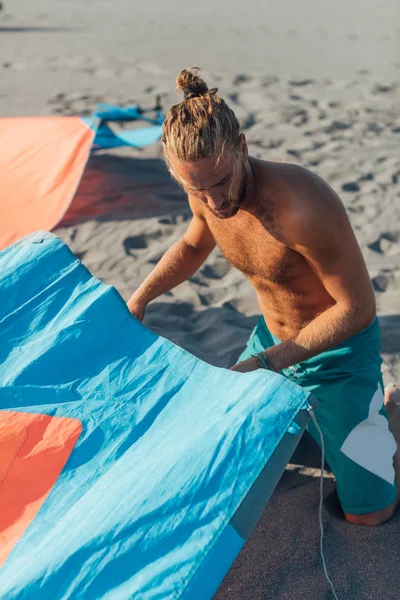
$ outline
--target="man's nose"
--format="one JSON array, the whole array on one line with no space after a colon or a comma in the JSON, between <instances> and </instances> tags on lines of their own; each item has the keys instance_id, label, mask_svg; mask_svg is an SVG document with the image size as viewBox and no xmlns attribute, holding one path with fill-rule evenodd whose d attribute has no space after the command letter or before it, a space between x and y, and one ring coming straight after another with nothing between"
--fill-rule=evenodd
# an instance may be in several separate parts
<instances>
[{"instance_id":1,"label":"man's nose","mask_svg":"<svg viewBox=\"0 0 400 600\"><path fill-rule=\"evenodd\" d=\"M217 191L216 191L212 193L213 194L209 193L207 195L207 200L209 207L213 210L218 210L221 208L225 201L221 193Z\"/></svg>"}]
</instances>

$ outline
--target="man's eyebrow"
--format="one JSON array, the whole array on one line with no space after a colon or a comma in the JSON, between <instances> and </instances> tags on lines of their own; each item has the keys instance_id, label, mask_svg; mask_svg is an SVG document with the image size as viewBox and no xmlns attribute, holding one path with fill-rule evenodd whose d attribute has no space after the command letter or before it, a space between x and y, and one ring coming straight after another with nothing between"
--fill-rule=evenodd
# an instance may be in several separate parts
<instances>
[{"instance_id":1,"label":"man's eyebrow","mask_svg":"<svg viewBox=\"0 0 400 600\"><path fill-rule=\"evenodd\" d=\"M231 173L230 171L229 173L224 176L220 181L216 183L209 187L216 187L222 184L226 179L230 177ZM206 188L196 188L189 186L188 186L190 190L195 191L201 191L205 189Z\"/></svg>"}]
</instances>

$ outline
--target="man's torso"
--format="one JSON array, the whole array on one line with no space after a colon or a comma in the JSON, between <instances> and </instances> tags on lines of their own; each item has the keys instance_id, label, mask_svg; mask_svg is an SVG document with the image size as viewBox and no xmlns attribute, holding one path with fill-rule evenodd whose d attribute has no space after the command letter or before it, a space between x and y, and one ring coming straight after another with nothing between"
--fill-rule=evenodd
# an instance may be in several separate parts
<instances>
[{"instance_id":1,"label":"man's torso","mask_svg":"<svg viewBox=\"0 0 400 600\"><path fill-rule=\"evenodd\" d=\"M223 220L206 211L205 217L217 244L228 261L245 275L255 288L262 313L272 333L282 340L292 337L307 323L334 303L308 263L301 255L286 244L277 214L281 195L262 184L258 190L258 207L253 211L240 210L233 218ZM276 163L277 170L284 173L284 165Z\"/></svg>"}]
</instances>

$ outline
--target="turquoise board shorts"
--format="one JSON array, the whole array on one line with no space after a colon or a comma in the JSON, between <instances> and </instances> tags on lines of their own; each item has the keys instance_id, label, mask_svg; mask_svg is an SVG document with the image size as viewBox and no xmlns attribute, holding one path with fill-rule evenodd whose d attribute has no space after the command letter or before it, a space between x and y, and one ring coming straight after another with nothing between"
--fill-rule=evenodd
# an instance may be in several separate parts
<instances>
[{"instance_id":1,"label":"turquoise board shorts","mask_svg":"<svg viewBox=\"0 0 400 600\"><path fill-rule=\"evenodd\" d=\"M365 514L378 511L391 505L396 499L396 491L393 457L396 450L396 443L389 429L386 411L384 407L383 384L381 368L379 320L376 318L371 325L341 344L312 358L285 369L280 373L314 394L320 403L315 414L324 437L326 459L337 481L337 492L345 514ZM254 354L282 342L270 333L262 316L250 336L246 348L237 360L242 361ZM307 428L320 446L320 437L312 420Z\"/></svg>"}]
</instances>

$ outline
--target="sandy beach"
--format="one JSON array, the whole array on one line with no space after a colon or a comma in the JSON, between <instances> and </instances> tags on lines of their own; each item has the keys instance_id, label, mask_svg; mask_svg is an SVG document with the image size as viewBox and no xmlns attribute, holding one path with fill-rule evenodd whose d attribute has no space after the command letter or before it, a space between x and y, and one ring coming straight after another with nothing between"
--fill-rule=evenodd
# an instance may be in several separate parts
<instances>
[{"instance_id":1,"label":"sandy beach","mask_svg":"<svg viewBox=\"0 0 400 600\"><path fill-rule=\"evenodd\" d=\"M237 7L231 2L205 0L197 6L177 0L163 4L159 0L145 4L124 0L87 2L6 0L0 15L0 116L43 115L88 115L99 102L153 106L159 94L164 111L180 99L175 93L175 77L181 69L196 64L202 67L204 79L225 98L238 116L253 157L299 163L319 174L338 192L344 202L372 278L382 331L383 370L385 383L400 382L400 118L400 10L397 0L350 0L327 4L311 0L303 3L251 0ZM160 141L140 151L129 149L96 153L90 159L73 203L55 233L64 239L96 277L116 288L126 300L153 267L168 247L183 234L191 216L185 195L167 174ZM333 598L325 579L319 552L319 450L309 437L304 437L254 532L215 596L216 600L328 600ZM230 367L240 353L258 316L256 297L247 279L227 263L217 248L194 277L148 306L144 324L216 366ZM327 472L324 487L325 550L328 568L340 600L396 600L399 596L400 550L400 514L379 529L347 525L340 512L333 477Z\"/></svg>"}]
</instances>

